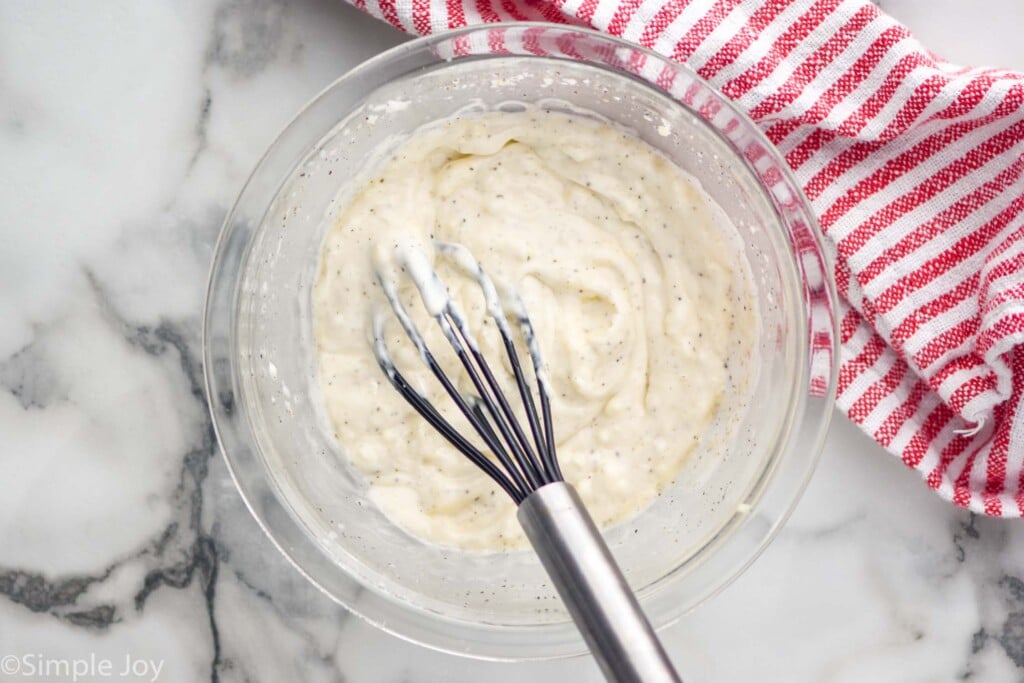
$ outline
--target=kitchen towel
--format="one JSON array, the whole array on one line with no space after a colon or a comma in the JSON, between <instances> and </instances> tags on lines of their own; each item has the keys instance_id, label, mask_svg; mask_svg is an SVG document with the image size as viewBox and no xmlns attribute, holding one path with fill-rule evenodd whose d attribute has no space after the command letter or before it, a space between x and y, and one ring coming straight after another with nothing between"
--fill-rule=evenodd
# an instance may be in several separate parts
<instances>
[{"instance_id":1,"label":"kitchen towel","mask_svg":"<svg viewBox=\"0 0 1024 683\"><path fill-rule=\"evenodd\" d=\"M993 516L1019 517L1024 510L1024 74L993 68L966 68L946 62L921 45L906 28L866 0L352 0L356 6L404 31L421 34L468 25L517 20L538 20L587 26L637 43L689 66L747 112L783 153L815 211L834 256L836 282L842 299L839 312L842 353L837 403L850 419L924 477L926 484L957 505Z\"/></svg>"}]
</instances>

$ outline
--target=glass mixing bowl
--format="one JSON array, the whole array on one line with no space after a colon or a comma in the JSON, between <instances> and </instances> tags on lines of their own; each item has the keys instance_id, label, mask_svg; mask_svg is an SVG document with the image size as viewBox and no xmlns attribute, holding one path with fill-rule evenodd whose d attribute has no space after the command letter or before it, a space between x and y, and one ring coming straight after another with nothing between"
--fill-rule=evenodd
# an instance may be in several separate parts
<instances>
[{"instance_id":1,"label":"glass mixing bowl","mask_svg":"<svg viewBox=\"0 0 1024 683\"><path fill-rule=\"evenodd\" d=\"M425 124L458 113L519 109L526 103L603 117L631 130L698 180L736 227L753 277L760 330L748 400L727 396L717 422L674 485L636 518L606 531L607 540L655 627L667 625L733 580L760 553L793 508L816 464L834 401L836 360L835 297L817 225L798 187L776 150L742 113L688 69L631 44L581 29L535 23L461 29L408 42L368 61L333 83L296 116L263 156L226 219L214 258L204 319L204 358L208 396L218 439L241 495L271 540L306 577L334 599L388 632L444 651L495 659L549 658L583 652L584 646L532 553L467 553L422 543L393 525L370 501L364 480L346 462L323 415L317 391L311 305L321 243L340 195L373 161L375 154Z\"/></svg>"}]
</instances>

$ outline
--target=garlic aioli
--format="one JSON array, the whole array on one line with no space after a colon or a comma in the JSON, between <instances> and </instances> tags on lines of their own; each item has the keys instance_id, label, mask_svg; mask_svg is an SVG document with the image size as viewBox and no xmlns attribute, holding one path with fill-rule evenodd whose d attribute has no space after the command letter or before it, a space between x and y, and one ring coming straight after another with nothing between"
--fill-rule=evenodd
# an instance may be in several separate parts
<instances>
[{"instance_id":1,"label":"garlic aioli","mask_svg":"<svg viewBox=\"0 0 1024 683\"><path fill-rule=\"evenodd\" d=\"M437 357L466 392L472 387L407 276L402 277L399 255L414 250L429 257L470 321L482 349L518 404L504 353L477 281L433 249L434 240L464 245L493 279L518 291L534 325L546 366L559 462L566 479L576 487L597 524L607 527L643 510L677 475L711 424L724 393L747 383L742 374L757 337L748 274L735 236L695 181L655 150L626 132L586 117L529 109L450 120L420 131L402 144L351 195L326 238L313 297L319 383L326 412L344 454L370 483L372 499L391 520L421 539L450 547L498 552L525 544L510 497L431 428L391 387L373 359L371 318L384 301L376 275L400 284L399 295ZM417 356L416 350L393 319L387 329L387 345L399 369L460 431L482 444Z\"/></svg>"}]
</instances>

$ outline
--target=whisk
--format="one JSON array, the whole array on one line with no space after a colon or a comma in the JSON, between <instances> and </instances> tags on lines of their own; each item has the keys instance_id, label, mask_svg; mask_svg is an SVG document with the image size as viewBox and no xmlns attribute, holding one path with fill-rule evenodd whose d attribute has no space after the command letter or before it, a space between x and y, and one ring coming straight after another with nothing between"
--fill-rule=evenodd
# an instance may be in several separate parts
<instances>
[{"instance_id":1,"label":"whisk","mask_svg":"<svg viewBox=\"0 0 1024 683\"><path fill-rule=\"evenodd\" d=\"M381 369L394 388L444 438L498 484L518 505L517 517L565 605L608 680L625 683L679 682L679 677L575 489L563 480L556 454L547 376L534 329L520 298L512 289L499 290L468 249L460 245L438 242L433 245L440 256L454 263L477 281L483 293L487 314L495 322L508 358L528 427L524 429L469 327L468 321L424 252L406 248L397 253L401 268L416 286L427 312L435 319L471 381L476 394L463 394L441 367L399 297L396 282L379 273L377 278L391 309L423 361L495 459L460 432L398 371L385 341L386 308L373 317L374 352ZM516 347L509 319L516 322L529 354L538 397L536 402Z\"/></svg>"}]
</instances>

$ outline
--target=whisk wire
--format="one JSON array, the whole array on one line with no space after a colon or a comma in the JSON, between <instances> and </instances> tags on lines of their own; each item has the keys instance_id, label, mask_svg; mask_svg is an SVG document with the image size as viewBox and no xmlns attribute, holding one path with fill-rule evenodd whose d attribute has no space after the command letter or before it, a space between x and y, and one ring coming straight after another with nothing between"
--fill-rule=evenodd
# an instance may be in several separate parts
<instances>
[{"instance_id":1,"label":"whisk wire","mask_svg":"<svg viewBox=\"0 0 1024 683\"><path fill-rule=\"evenodd\" d=\"M534 329L521 298L515 290L506 290L504 295L511 303L530 357L542 405L543 425L539 424L535 404L516 349L503 300L494 282L467 248L459 244L437 241L435 245L437 251L447 257L476 279L482 290L487 310L497 327L502 338L526 412L531 431L535 441L546 483L563 480L556 456L549 398L545 381L544 366Z\"/></svg>"},{"instance_id":2,"label":"whisk wire","mask_svg":"<svg viewBox=\"0 0 1024 683\"><path fill-rule=\"evenodd\" d=\"M493 479L514 499L518 499L519 491L510 485L500 469L464 437L427 401L416 391L393 365L389 368L382 364L382 369L388 376L396 390L414 407L421 416L458 450Z\"/></svg>"},{"instance_id":3,"label":"whisk wire","mask_svg":"<svg viewBox=\"0 0 1024 683\"><path fill-rule=\"evenodd\" d=\"M507 483L506 492L512 487L518 493L510 494L514 499L521 500L529 489L528 484L500 441L489 427L481 423L464 396L457 389L438 363L409 316L393 287L381 277L381 284L387 298L407 335L419 351L421 358L471 425L484 440L506 471L508 476L496 467L494 472L488 468L484 471L493 478L497 475L503 480L498 483ZM420 413L437 430L446 436L440 425L442 421L455 433L459 434L422 395L403 379L403 386L398 386L394 380L401 376L389 354L384 340L383 319L379 314L375 322L375 350L379 363L392 384L413 407L424 404L430 406L430 414ZM473 464L479 464L474 456ZM459 448L465 455L465 449ZM460 434L460 439L465 440Z\"/></svg>"},{"instance_id":4,"label":"whisk wire","mask_svg":"<svg viewBox=\"0 0 1024 683\"><path fill-rule=\"evenodd\" d=\"M517 440L507 418L511 411L503 400L503 396L494 379L489 367L483 362L478 350L472 354L477 364L472 361L470 355L466 350L467 345L471 350L476 348L475 340L465 336L467 332L456 322L456 326L459 330L459 335L447 333L452 329L448 319L443 315L435 317L446 332L445 334L470 378L494 424L511 450L518 469L528 481L531 489L539 486L535 473L531 468L529 458ZM453 306L449 303L445 312L454 319L461 318L458 312L452 313ZM513 415L511 423L515 424Z\"/></svg>"},{"instance_id":5,"label":"whisk wire","mask_svg":"<svg viewBox=\"0 0 1024 683\"><path fill-rule=\"evenodd\" d=\"M438 325L470 379L477 395L463 395L435 358L398 295L395 284L378 272L378 280L392 310L425 364L497 460L493 462L454 427L396 368L385 343L383 316L379 311L374 321L374 347L378 363L392 385L418 413L448 441L501 486L518 504L535 489L562 479L555 454L550 405L544 380L543 366L537 349L532 326L520 301L516 301L516 316L530 352L541 405L540 416L517 352L505 311L493 282L465 249L457 245L437 244L438 250L475 277L483 290L488 312L499 330L528 422L530 435L523 429L499 382L480 349L464 315L448 295L446 285L424 260L411 260L419 255L407 256L402 268L412 279L426 308Z\"/></svg>"},{"instance_id":6,"label":"whisk wire","mask_svg":"<svg viewBox=\"0 0 1024 683\"><path fill-rule=\"evenodd\" d=\"M489 411L505 439L511 446L521 468L534 489L546 484L542 464L533 451L521 427L492 371L471 335L465 320L454 304L450 303L446 309L470 351L488 387L483 387L463 348L459 344L456 350Z\"/></svg>"},{"instance_id":7,"label":"whisk wire","mask_svg":"<svg viewBox=\"0 0 1024 683\"><path fill-rule=\"evenodd\" d=\"M542 425L536 427L537 417L532 397L527 386L525 403L535 438L540 445L543 437L543 445L539 446L540 453L552 481L563 481L563 476L557 460L549 393L546 381L546 374L533 325L526 313L525 306L517 293L511 291L510 295L521 334L526 344L532 365L540 399ZM523 374L507 325L499 326L518 382Z\"/></svg>"}]
</instances>

